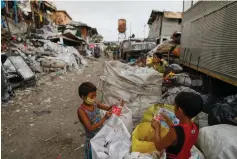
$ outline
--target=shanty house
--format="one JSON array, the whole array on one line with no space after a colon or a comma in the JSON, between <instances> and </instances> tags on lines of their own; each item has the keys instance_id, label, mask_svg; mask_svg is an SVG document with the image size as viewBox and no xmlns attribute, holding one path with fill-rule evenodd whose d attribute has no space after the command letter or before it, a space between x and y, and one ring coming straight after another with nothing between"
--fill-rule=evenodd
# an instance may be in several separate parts
<instances>
[{"instance_id":1,"label":"shanty house","mask_svg":"<svg viewBox=\"0 0 237 159\"><path fill-rule=\"evenodd\" d=\"M158 44L167 39L171 37L172 34L176 31L181 31L182 13L178 12L162 11L160 11L152 10L150 17L148 21L148 24L150 28L148 38L149 39L156 42Z\"/></svg>"},{"instance_id":2,"label":"shanty house","mask_svg":"<svg viewBox=\"0 0 237 159\"><path fill-rule=\"evenodd\" d=\"M75 40L78 41L78 40L82 42L83 41L82 45L78 45L76 48L81 54L85 54L86 56L86 46L89 42L92 37L98 34L97 29L95 28L93 28L84 23L76 21L71 20L67 25L59 25L58 27L58 31L61 32L63 33L61 34L68 36L66 37L62 37L67 40L70 34L70 39L72 39L72 35L78 39L69 40L71 41L72 42L73 40L75 44Z\"/></svg>"},{"instance_id":3,"label":"shanty house","mask_svg":"<svg viewBox=\"0 0 237 159\"><path fill-rule=\"evenodd\" d=\"M80 37L86 41L88 44L90 39L93 35L97 35L98 33L96 28L93 28L84 23L75 21L70 21L68 25L72 26L75 28L70 30L75 30L75 35Z\"/></svg>"},{"instance_id":4,"label":"shanty house","mask_svg":"<svg viewBox=\"0 0 237 159\"><path fill-rule=\"evenodd\" d=\"M58 10L54 12L53 12L51 16L52 21L56 24L59 25L65 25L69 23L72 19L68 13L64 10Z\"/></svg>"},{"instance_id":5,"label":"shanty house","mask_svg":"<svg viewBox=\"0 0 237 159\"><path fill-rule=\"evenodd\" d=\"M19 34L26 33L29 27L30 28L36 28L38 29L44 26L44 25L48 25L51 21L50 17L49 17L51 12L53 12L57 9L54 3L49 1L8 1L4 0L6 1L2 1L2 10L1 14L2 20L2 25L1 27L2 33Z\"/></svg>"}]
</instances>

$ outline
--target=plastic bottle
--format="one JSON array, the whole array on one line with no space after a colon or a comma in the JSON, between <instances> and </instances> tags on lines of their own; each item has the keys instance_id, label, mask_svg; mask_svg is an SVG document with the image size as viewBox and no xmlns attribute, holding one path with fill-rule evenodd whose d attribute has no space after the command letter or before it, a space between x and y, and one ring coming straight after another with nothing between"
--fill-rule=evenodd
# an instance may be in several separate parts
<instances>
[{"instance_id":1,"label":"plastic bottle","mask_svg":"<svg viewBox=\"0 0 237 159\"><path fill-rule=\"evenodd\" d=\"M171 121L172 119L173 124L175 125L179 124L179 120L177 119L173 113L174 112L170 112L169 110L162 108L161 107L158 113L154 118L155 120L159 120L162 126L169 128L166 122L165 122L163 117L162 114L166 114Z\"/></svg>"}]
</instances>

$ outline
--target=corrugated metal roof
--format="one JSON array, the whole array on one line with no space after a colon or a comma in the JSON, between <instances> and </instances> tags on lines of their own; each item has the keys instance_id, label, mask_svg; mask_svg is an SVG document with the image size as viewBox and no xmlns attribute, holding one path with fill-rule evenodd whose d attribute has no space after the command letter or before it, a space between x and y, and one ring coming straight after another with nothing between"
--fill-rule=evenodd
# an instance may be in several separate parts
<instances>
[{"instance_id":1,"label":"corrugated metal roof","mask_svg":"<svg viewBox=\"0 0 237 159\"><path fill-rule=\"evenodd\" d=\"M58 36L56 36L50 39L51 40L59 39L61 37L70 41L80 43L81 42L85 42L86 44L85 40L84 40L80 37L74 35L70 32L67 32Z\"/></svg>"},{"instance_id":2,"label":"corrugated metal roof","mask_svg":"<svg viewBox=\"0 0 237 159\"><path fill-rule=\"evenodd\" d=\"M85 23L84 23L76 21L71 20L69 23L69 25L76 26L89 26Z\"/></svg>"},{"instance_id":3,"label":"corrugated metal roof","mask_svg":"<svg viewBox=\"0 0 237 159\"><path fill-rule=\"evenodd\" d=\"M152 11L148 20L147 24L152 24L152 23L155 19L156 15L160 13L161 14L164 12L162 11L156 10L152 10Z\"/></svg>"},{"instance_id":4,"label":"corrugated metal roof","mask_svg":"<svg viewBox=\"0 0 237 159\"><path fill-rule=\"evenodd\" d=\"M71 16L66 12L68 11L62 10L58 10L54 12L64 12L70 19L71 20L72 20Z\"/></svg>"},{"instance_id":5,"label":"corrugated metal roof","mask_svg":"<svg viewBox=\"0 0 237 159\"><path fill-rule=\"evenodd\" d=\"M164 11L164 17L167 18L178 19L182 19L182 13L178 12L176 12Z\"/></svg>"},{"instance_id":6,"label":"corrugated metal roof","mask_svg":"<svg viewBox=\"0 0 237 159\"><path fill-rule=\"evenodd\" d=\"M47 1L43 1L43 2L45 5L53 10L57 10L56 6L53 2Z\"/></svg>"}]
</instances>

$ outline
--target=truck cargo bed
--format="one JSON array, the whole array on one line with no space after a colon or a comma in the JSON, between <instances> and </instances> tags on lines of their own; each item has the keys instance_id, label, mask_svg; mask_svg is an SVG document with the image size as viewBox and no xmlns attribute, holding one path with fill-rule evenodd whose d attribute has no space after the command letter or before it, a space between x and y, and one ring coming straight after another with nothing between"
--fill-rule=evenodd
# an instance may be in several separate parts
<instances>
[{"instance_id":1,"label":"truck cargo bed","mask_svg":"<svg viewBox=\"0 0 237 159\"><path fill-rule=\"evenodd\" d=\"M191 8L184 13L183 18L182 31L181 42L181 46L180 63L189 67L233 85L237 86L237 1L199 1Z\"/></svg>"}]
</instances>

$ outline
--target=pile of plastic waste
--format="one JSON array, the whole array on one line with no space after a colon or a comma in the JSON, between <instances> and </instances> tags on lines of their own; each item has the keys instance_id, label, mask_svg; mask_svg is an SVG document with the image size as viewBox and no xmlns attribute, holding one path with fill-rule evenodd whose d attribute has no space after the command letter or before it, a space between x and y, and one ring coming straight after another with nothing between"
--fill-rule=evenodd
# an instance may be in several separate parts
<instances>
[{"instance_id":1,"label":"pile of plastic waste","mask_svg":"<svg viewBox=\"0 0 237 159\"><path fill-rule=\"evenodd\" d=\"M40 29L36 29L35 33L30 32L26 35L22 35L18 37L12 36L16 38L9 42L8 47L4 47L2 51L2 68L2 74L4 75L2 78L2 86L3 87L2 92L3 102L10 100L13 93L8 93L13 91L13 89L18 87L27 86L27 84L34 85L36 82L36 75L39 75L52 72L57 72L61 71L65 72L70 71L77 71L83 68L88 65L86 60L83 57L78 51L78 50L71 46L67 46L60 43L54 43L47 39L58 35L56 26L52 26L48 25Z\"/></svg>"}]
</instances>

